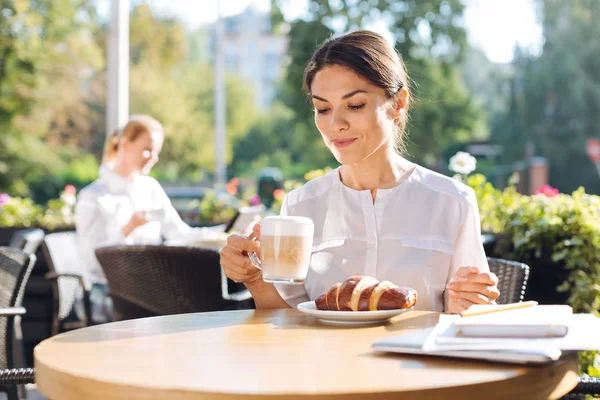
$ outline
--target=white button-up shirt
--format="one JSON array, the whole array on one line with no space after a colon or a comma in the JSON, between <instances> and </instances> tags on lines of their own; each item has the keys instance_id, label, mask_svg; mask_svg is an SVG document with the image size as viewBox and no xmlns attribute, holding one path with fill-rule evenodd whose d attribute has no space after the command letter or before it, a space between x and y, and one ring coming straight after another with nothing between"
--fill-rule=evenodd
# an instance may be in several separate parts
<instances>
[{"instance_id":1,"label":"white button-up shirt","mask_svg":"<svg viewBox=\"0 0 600 400\"><path fill-rule=\"evenodd\" d=\"M95 249L111 245L160 244L163 239L178 239L192 236L197 229L192 228L183 222L160 184L152 177L140 175L131 180L121 177L106 167L101 167L100 178L80 191L76 207L76 227L80 258L83 264L86 277L93 283L106 283L106 279L94 253ZM152 220L146 224L138 227L126 238L121 230L128 222L135 211L150 211Z\"/></svg>"},{"instance_id":2,"label":"white button-up shirt","mask_svg":"<svg viewBox=\"0 0 600 400\"><path fill-rule=\"evenodd\" d=\"M339 168L289 193L284 200L281 215L303 216L311 218L315 225L312 255L308 275L303 285L275 285L281 295L292 308L304 301L314 300L333 285L353 275L365 275L415 289L418 294L416 310L447 311L446 285L461 266L477 266L483 271L490 271L480 236L480 220L475 195L472 189L456 180L439 174L417 165L407 178L396 187L377 190L375 203L369 190L354 190L344 185L339 178Z\"/></svg>"}]
</instances>

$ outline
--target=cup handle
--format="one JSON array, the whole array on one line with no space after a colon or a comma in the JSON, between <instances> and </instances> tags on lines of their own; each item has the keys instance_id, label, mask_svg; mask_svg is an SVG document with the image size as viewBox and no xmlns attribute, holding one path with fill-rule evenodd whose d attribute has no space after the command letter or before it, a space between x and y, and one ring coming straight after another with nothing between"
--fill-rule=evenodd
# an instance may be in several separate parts
<instances>
[{"instance_id":1,"label":"cup handle","mask_svg":"<svg viewBox=\"0 0 600 400\"><path fill-rule=\"evenodd\" d=\"M262 270L262 264L260 259L256 252L248 252L248 257L253 265L260 270ZM254 232L252 232L248 237L249 240L255 241L258 239Z\"/></svg>"}]
</instances>

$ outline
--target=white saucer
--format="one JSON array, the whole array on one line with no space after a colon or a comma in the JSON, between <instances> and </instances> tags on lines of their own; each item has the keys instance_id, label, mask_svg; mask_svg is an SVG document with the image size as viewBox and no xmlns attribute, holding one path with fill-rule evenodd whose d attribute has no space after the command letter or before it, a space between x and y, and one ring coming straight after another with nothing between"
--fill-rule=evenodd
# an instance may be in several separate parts
<instances>
[{"instance_id":1,"label":"white saucer","mask_svg":"<svg viewBox=\"0 0 600 400\"><path fill-rule=\"evenodd\" d=\"M299 303L297 309L301 312L316 317L322 322L326 324L337 325L354 326L369 325L383 323L398 315L413 309L414 308L374 311L330 311L318 310L314 301Z\"/></svg>"}]
</instances>

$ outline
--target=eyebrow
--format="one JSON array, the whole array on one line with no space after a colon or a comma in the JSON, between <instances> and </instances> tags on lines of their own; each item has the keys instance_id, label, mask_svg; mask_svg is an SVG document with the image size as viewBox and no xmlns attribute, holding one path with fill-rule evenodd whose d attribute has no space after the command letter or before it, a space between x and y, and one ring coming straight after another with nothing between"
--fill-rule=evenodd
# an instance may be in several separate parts
<instances>
[{"instance_id":1,"label":"eyebrow","mask_svg":"<svg viewBox=\"0 0 600 400\"><path fill-rule=\"evenodd\" d=\"M347 99L359 93L367 93L367 91L360 89L349 93L342 96L341 100ZM329 101L321 97L314 95L312 95L312 98L322 101L326 102L330 102Z\"/></svg>"}]
</instances>

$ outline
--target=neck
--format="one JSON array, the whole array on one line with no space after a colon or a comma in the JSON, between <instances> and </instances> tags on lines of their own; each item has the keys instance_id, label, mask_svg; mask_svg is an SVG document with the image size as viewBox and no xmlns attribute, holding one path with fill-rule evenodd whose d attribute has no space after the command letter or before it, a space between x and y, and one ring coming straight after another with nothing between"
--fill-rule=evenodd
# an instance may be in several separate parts
<instances>
[{"instance_id":1,"label":"neck","mask_svg":"<svg viewBox=\"0 0 600 400\"><path fill-rule=\"evenodd\" d=\"M373 193L378 189L390 188L396 186L402 182L414 165L397 154L392 145L384 145L366 159L356 163L343 165L340 171L340 177L344 185L356 190L369 190Z\"/></svg>"},{"instance_id":2,"label":"neck","mask_svg":"<svg viewBox=\"0 0 600 400\"><path fill-rule=\"evenodd\" d=\"M129 168L121 163L117 162L114 167L113 170L114 173L128 180L133 180L136 175L138 175L138 173L135 169Z\"/></svg>"}]
</instances>

